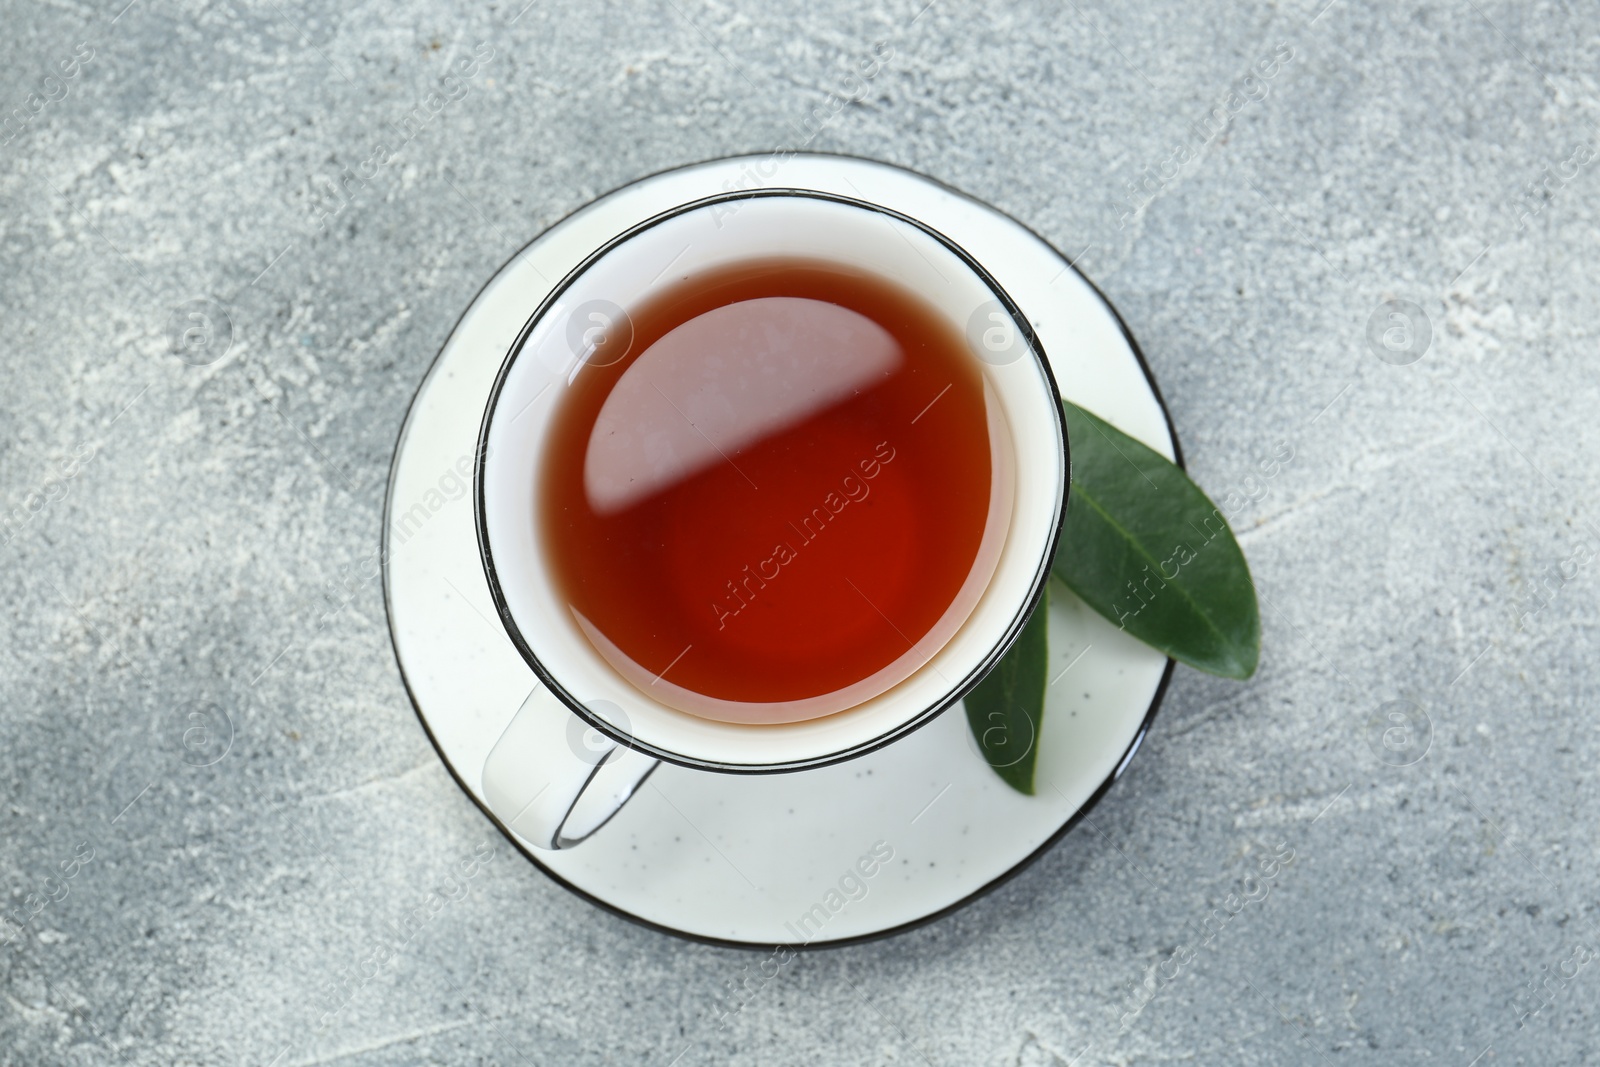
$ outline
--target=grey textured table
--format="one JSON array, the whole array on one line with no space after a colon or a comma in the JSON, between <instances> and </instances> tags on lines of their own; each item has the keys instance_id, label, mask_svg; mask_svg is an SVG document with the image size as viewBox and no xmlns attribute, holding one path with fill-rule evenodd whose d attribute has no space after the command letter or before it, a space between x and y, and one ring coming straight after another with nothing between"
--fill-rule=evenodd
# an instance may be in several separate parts
<instances>
[{"instance_id":1,"label":"grey textured table","mask_svg":"<svg viewBox=\"0 0 1600 1067\"><path fill-rule=\"evenodd\" d=\"M1596 734L1597 300L1600 20L1501 0L1451 0L1410 10L1358 0L1239 10L1217 3L1006 5L667 3L640 6L359 4L340 14L295 0L55 2L5 5L0 262L5 388L0 393L0 781L0 1062L8 1064L737 1064L1580 1063L1600 1059ZM994 202L1076 257L1125 315L1160 379L1196 478L1233 511L1264 605L1263 668L1244 686L1179 670L1149 743L1092 818L1023 875L953 917L884 943L806 954L723 1024L732 985L762 957L685 942L626 923L568 894L511 851L450 780L407 705L372 571L386 468L407 401L462 307L517 245L598 193L657 169L713 156L802 145L904 163ZM1280 847L1295 857L1242 909L1226 901ZM446 907L428 894L477 849L495 851Z\"/></svg>"}]
</instances>

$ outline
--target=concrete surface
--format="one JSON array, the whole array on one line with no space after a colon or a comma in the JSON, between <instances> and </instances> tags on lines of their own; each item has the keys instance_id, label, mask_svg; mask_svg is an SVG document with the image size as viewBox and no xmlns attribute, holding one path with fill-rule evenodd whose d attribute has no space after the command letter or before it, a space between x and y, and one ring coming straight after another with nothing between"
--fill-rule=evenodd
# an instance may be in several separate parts
<instances>
[{"instance_id":1,"label":"concrete surface","mask_svg":"<svg viewBox=\"0 0 1600 1067\"><path fill-rule=\"evenodd\" d=\"M1597 180L1600 32L1592 7L1465 0L1402 8L1369 0L1028 5L669 0L641 5L360 3L11 0L3 16L0 196L0 497L5 608L0 614L0 939L0 1062L8 1064L882 1064L1575 1064L1600 1060L1597 667ZM569 895L511 852L447 778L409 708L388 646L379 587L361 568L377 543L385 469L408 398L462 307L515 246L597 193L667 165L807 142L919 168L1011 211L1081 261L1130 321L1165 389L1196 477L1234 512L1263 594L1264 666L1243 686L1179 670L1150 743L1089 822L1022 877L951 919L882 944L803 955L726 1021L731 985L763 959L637 929ZM443 908L430 896L460 864L493 849ZM1286 850L1273 878L1243 881Z\"/></svg>"}]
</instances>

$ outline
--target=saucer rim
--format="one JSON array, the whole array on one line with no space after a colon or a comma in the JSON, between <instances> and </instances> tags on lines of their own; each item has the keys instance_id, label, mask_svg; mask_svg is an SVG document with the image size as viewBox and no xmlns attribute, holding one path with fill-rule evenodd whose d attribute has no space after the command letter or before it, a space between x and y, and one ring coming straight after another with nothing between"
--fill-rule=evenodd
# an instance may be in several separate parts
<instances>
[{"instance_id":1,"label":"saucer rim","mask_svg":"<svg viewBox=\"0 0 1600 1067\"><path fill-rule=\"evenodd\" d=\"M850 937L806 942L745 941L711 936L678 929L634 914L577 886L546 865L502 823L461 777L431 729L405 670L396 638L389 579L390 531L387 521L398 465L395 460L404 444L412 411L436 366L463 322L492 283L531 246L581 212L623 190L661 176L706 165L744 159L763 159L775 154L755 152L711 157L655 170L596 195L539 230L489 274L454 321L412 393L402 417L393 448L381 511L386 520L380 534L385 620L395 661L408 701L431 746L456 785L514 849L551 880L584 901L634 925L684 940L720 948L751 950L784 948L797 950L845 948L879 941L912 931L943 919L988 895L1028 869L1082 821L1124 773L1144 741L1165 698L1176 663L1169 656L1141 723L1112 771L1065 821L1030 853L975 890L937 910L894 926ZM852 153L811 151L788 154L849 160L893 168L933 184L952 195L991 210L1039 240L1097 295L1127 342L1159 408L1171 442L1175 466L1186 471L1181 442L1167 402L1139 344L1115 304L1057 245L1011 214L940 179L901 164Z\"/></svg>"}]
</instances>

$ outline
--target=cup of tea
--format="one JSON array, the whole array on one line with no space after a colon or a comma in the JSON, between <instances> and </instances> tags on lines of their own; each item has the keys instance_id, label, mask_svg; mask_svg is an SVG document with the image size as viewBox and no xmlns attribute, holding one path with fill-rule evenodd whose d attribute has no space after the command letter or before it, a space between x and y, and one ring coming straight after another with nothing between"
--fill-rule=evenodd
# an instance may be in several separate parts
<instances>
[{"instance_id":1,"label":"cup of tea","mask_svg":"<svg viewBox=\"0 0 1600 1067\"><path fill-rule=\"evenodd\" d=\"M711 773L788 773L855 758L900 738L959 701L1007 652L1041 597L1062 521L1070 470L1057 387L1028 322L978 261L932 228L881 205L808 190L758 190L690 202L636 226L587 256L536 308L504 360L481 422L474 508L482 561L501 624L539 681L483 765L483 796L500 823L537 848L568 848L604 825L662 760Z\"/></svg>"}]
</instances>

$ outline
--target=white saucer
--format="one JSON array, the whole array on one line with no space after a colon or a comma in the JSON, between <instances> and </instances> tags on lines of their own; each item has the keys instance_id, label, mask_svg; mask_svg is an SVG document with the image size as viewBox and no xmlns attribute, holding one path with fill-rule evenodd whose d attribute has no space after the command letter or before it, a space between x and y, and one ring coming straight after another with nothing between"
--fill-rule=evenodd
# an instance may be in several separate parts
<instances>
[{"instance_id":1,"label":"white saucer","mask_svg":"<svg viewBox=\"0 0 1600 1067\"><path fill-rule=\"evenodd\" d=\"M681 936L741 945L840 944L903 930L952 910L1014 874L1064 834L1127 766L1159 704L1172 665L1164 656L1134 641L1052 582L1049 637L1052 679L1040 740L1036 797L1013 792L981 761L959 707L885 749L837 766L777 775L724 775L663 764L610 824L580 847L537 853L506 832L529 859L571 890L623 916ZM972 253L1030 318L1064 394L1172 458L1177 445L1158 394L1126 331L1110 306L1056 251L1013 219L921 175L849 156L801 155L782 161L762 155L713 161L654 175L591 202L535 239L491 279L461 318L418 391L399 439L385 506L385 595L395 653L420 720L458 783L488 815L479 784L485 757L536 681L497 623L477 548L468 477L483 410L498 367L530 314L552 286L604 241L669 207L734 188L766 186L821 190L880 203L923 221Z\"/></svg>"}]
</instances>

